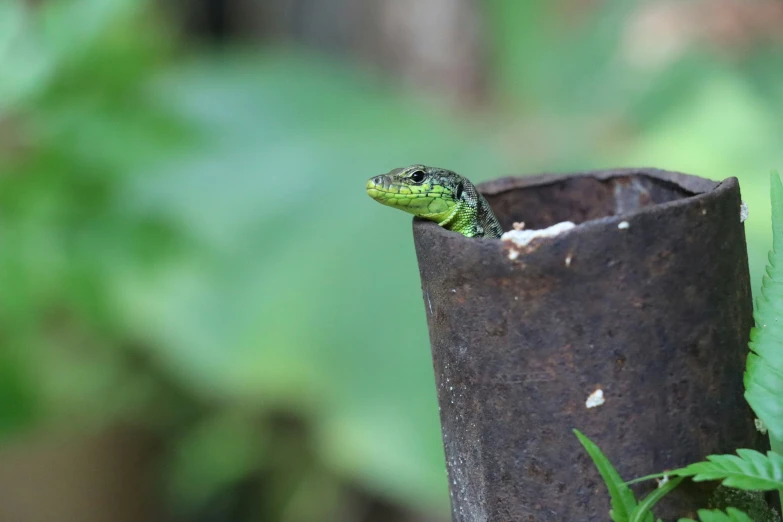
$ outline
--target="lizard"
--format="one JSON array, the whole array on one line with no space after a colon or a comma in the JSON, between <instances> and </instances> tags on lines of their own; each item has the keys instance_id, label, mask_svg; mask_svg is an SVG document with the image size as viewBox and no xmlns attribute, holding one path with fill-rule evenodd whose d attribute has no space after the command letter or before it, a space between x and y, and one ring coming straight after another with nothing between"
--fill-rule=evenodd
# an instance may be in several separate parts
<instances>
[{"instance_id":1,"label":"lizard","mask_svg":"<svg viewBox=\"0 0 783 522\"><path fill-rule=\"evenodd\" d=\"M487 201L468 179L452 171L440 168L415 164L404 168L395 168L386 174L370 178L366 185L367 194L376 201L382 204L403 210L421 218L433 221L442 227L469 237L500 238L504 231Z\"/></svg>"}]
</instances>

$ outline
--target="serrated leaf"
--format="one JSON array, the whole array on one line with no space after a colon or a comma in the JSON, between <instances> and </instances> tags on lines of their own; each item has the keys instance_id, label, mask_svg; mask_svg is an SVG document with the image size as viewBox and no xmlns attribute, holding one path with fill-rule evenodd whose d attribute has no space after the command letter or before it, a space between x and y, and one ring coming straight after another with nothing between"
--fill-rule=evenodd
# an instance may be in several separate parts
<instances>
[{"instance_id":1,"label":"serrated leaf","mask_svg":"<svg viewBox=\"0 0 783 522\"><path fill-rule=\"evenodd\" d=\"M707 461L693 464L683 468L671 471L667 474L683 477L690 476L696 481L722 480L722 485L738 489L760 491L769 491L783 488L783 456L771 451L766 456L757 451L748 449L737 449L738 456L732 455L711 455L707 457Z\"/></svg>"},{"instance_id":2,"label":"serrated leaf","mask_svg":"<svg viewBox=\"0 0 783 522\"><path fill-rule=\"evenodd\" d=\"M767 274L762 279L762 287L754 311L755 326L751 332L749 346L751 353L748 357L744 377L745 397L757 416L768 429L773 440L773 450L776 446L776 441L783 441L783 372L783 185L778 174L773 172L770 177L770 185L772 213L773 248L768 257L769 263L766 269Z\"/></svg>"},{"instance_id":3,"label":"serrated leaf","mask_svg":"<svg viewBox=\"0 0 783 522\"><path fill-rule=\"evenodd\" d=\"M637 502L633 493L624 482L609 460L595 443L577 430L573 430L582 445L590 456L604 481L610 495L611 501L611 509L610 513L611 519L615 522L629 522L631 514L637 506Z\"/></svg>"},{"instance_id":4,"label":"serrated leaf","mask_svg":"<svg viewBox=\"0 0 783 522\"><path fill-rule=\"evenodd\" d=\"M699 510L698 514L701 522L754 522L746 513L734 508L728 508L726 513L720 510ZM690 519L682 518L677 522L697 522Z\"/></svg>"}]
</instances>

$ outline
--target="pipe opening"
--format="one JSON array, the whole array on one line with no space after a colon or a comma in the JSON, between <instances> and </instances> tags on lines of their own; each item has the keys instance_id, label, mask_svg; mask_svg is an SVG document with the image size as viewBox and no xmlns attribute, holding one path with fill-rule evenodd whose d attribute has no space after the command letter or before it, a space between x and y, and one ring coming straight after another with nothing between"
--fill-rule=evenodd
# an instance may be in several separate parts
<instances>
[{"instance_id":1,"label":"pipe opening","mask_svg":"<svg viewBox=\"0 0 783 522\"><path fill-rule=\"evenodd\" d=\"M514 222L524 222L527 229L543 229L561 222L570 221L576 224L600 218L627 214L651 206L694 196L698 193L683 187L674 182L638 173L601 179L590 176L573 177L550 183L492 190L492 183L488 184L489 191L482 191L505 230L511 230Z\"/></svg>"}]
</instances>

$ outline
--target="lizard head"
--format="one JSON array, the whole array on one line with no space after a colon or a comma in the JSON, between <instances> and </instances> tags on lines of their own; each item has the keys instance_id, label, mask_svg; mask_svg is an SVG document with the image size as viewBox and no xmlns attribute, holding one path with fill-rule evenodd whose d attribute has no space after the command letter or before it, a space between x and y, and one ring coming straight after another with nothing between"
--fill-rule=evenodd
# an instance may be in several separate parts
<instances>
[{"instance_id":1,"label":"lizard head","mask_svg":"<svg viewBox=\"0 0 783 522\"><path fill-rule=\"evenodd\" d=\"M420 217L439 222L447 218L452 212L461 199L463 190L462 178L453 172L443 169L416 164L403 168L392 169L389 173L371 178L366 185L367 194L379 203L399 209Z\"/></svg>"}]
</instances>

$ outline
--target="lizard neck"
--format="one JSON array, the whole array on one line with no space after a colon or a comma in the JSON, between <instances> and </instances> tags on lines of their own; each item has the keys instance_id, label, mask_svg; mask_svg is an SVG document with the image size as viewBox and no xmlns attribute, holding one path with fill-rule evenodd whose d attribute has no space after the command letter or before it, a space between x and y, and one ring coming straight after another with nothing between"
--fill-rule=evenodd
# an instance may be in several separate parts
<instances>
[{"instance_id":1,"label":"lizard neck","mask_svg":"<svg viewBox=\"0 0 783 522\"><path fill-rule=\"evenodd\" d=\"M438 222L438 225L447 229L452 229L448 226L460 212L462 207L462 203L461 202L454 206L444 220Z\"/></svg>"}]
</instances>

